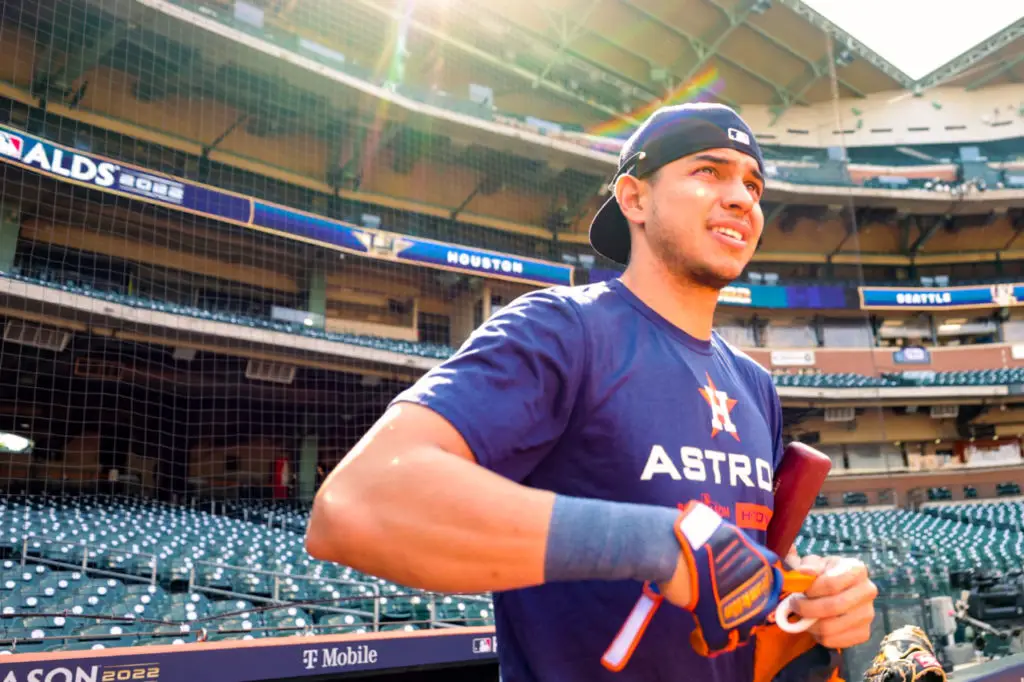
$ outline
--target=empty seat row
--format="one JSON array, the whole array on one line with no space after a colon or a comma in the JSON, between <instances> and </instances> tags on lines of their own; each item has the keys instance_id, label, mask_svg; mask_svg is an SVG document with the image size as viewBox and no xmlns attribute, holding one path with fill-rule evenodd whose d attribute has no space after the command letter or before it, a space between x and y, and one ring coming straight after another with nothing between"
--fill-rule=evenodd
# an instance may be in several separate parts
<instances>
[{"instance_id":1,"label":"empty seat row","mask_svg":"<svg viewBox=\"0 0 1024 682\"><path fill-rule=\"evenodd\" d=\"M0 649L20 646L69 648L81 645L80 632L104 646L125 646L155 638L188 640L203 633L210 638L281 636L299 633L331 633L428 628L436 621L451 625L483 625L493 623L490 597L430 596L348 568L315 560L305 552L304 535L308 512L269 503L226 504L207 509L98 496L66 499L0 498L0 549L13 556L26 552L25 559L0 561Z\"/></svg>"}]
</instances>

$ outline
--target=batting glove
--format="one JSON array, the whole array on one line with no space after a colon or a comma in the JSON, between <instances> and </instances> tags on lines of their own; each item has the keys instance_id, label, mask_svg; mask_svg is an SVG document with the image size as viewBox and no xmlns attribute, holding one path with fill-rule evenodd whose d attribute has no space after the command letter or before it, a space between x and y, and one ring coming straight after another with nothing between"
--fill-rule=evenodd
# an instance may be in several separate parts
<instances>
[{"instance_id":1,"label":"batting glove","mask_svg":"<svg viewBox=\"0 0 1024 682\"><path fill-rule=\"evenodd\" d=\"M708 506L691 501L683 510L675 529L689 569L692 600L685 608L693 614L697 625L691 637L691 644L700 655L711 657L731 651L749 642L757 628L765 624L782 597L784 578L780 559L777 555L752 540L739 528L723 519Z\"/></svg>"}]
</instances>

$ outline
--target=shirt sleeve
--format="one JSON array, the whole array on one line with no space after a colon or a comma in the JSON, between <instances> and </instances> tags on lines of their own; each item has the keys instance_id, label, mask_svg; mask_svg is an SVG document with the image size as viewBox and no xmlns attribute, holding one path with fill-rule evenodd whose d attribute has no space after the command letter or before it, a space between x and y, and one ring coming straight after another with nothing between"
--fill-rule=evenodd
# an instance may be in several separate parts
<instances>
[{"instance_id":1,"label":"shirt sleeve","mask_svg":"<svg viewBox=\"0 0 1024 682\"><path fill-rule=\"evenodd\" d=\"M515 300L479 327L453 356L427 373L411 387L398 395L391 403L410 402L425 406L442 416L458 430L480 464L515 481L522 481L555 446L567 428L586 362L585 336L579 312L574 302L551 290L530 292Z\"/></svg>"},{"instance_id":2,"label":"shirt sleeve","mask_svg":"<svg viewBox=\"0 0 1024 682\"><path fill-rule=\"evenodd\" d=\"M783 457L784 447L783 432L784 424L781 400L771 374L763 369L758 368L759 377L766 408L772 440L772 451L773 471L777 471Z\"/></svg>"}]
</instances>

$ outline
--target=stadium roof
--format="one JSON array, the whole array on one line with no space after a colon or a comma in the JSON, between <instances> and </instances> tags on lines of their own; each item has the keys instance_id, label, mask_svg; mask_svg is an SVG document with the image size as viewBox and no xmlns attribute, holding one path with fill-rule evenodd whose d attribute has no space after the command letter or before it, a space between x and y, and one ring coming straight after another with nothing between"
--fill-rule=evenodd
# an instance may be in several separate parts
<instances>
[{"instance_id":1,"label":"stadium roof","mask_svg":"<svg viewBox=\"0 0 1024 682\"><path fill-rule=\"evenodd\" d=\"M683 100L698 94L736 106L747 104L770 105L778 116L792 106L827 101L833 97L832 70L836 75L837 95L854 99L883 91L906 90L921 92L940 85L971 88L1024 80L1024 15L1019 4L1000 0L974 0L970 3L923 0L692 0L527 0L519 3L486 2L470 8L459 0L446 0L450 14L480 13L511 24L530 38L520 49L536 49L538 42L547 43L550 61L540 73L552 75L563 62L581 62L620 79L633 90L620 111L643 108L643 101L675 94ZM907 53L934 60L922 73L922 60L906 61ZM942 54L934 48L964 47L957 55ZM989 23L963 19L965 12L985 18ZM401 4L403 0L373 0L385 4ZM488 30L486 19L479 21L478 30Z\"/></svg>"},{"instance_id":2,"label":"stadium roof","mask_svg":"<svg viewBox=\"0 0 1024 682\"><path fill-rule=\"evenodd\" d=\"M802 0L805 4L848 32L911 78L919 80L968 51L985 44L1024 16L1024 6L1004 0L972 0L969 12L964 11L966 2L937 3L932 0L860 0L854 3L847 0ZM886 17L886 21L877 21L880 16Z\"/></svg>"}]
</instances>

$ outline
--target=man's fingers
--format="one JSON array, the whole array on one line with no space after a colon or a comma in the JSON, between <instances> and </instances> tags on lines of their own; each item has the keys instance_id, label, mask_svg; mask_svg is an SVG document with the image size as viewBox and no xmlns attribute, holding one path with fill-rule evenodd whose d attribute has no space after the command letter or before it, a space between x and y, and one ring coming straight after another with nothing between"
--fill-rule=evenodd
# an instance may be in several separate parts
<instances>
[{"instance_id":1,"label":"man's fingers","mask_svg":"<svg viewBox=\"0 0 1024 682\"><path fill-rule=\"evenodd\" d=\"M868 582L868 576L867 567L861 562L857 560L839 558L832 561L827 561L825 566L817 573L817 577L805 594L807 598L814 599L836 595L861 582Z\"/></svg>"},{"instance_id":2,"label":"man's fingers","mask_svg":"<svg viewBox=\"0 0 1024 682\"><path fill-rule=\"evenodd\" d=\"M820 575L827 568L827 562L825 558L815 555L809 555L802 557L795 564L793 569L799 572L815 575Z\"/></svg>"},{"instance_id":3,"label":"man's fingers","mask_svg":"<svg viewBox=\"0 0 1024 682\"><path fill-rule=\"evenodd\" d=\"M864 632L868 632L874 617L874 609L872 604L866 603L836 617L819 620L811 626L810 630L817 640L827 646L838 647L834 643L837 639L851 635L862 636Z\"/></svg>"},{"instance_id":4,"label":"man's fingers","mask_svg":"<svg viewBox=\"0 0 1024 682\"><path fill-rule=\"evenodd\" d=\"M847 649L862 644L871 639L871 628L874 612L870 605L866 605L861 609L835 619L830 619L816 623L811 627L810 632L817 642L828 648L839 649Z\"/></svg>"},{"instance_id":5,"label":"man's fingers","mask_svg":"<svg viewBox=\"0 0 1024 682\"><path fill-rule=\"evenodd\" d=\"M827 592L825 596L814 597L811 593L821 580L829 579L825 576L821 576L815 582L804 597L793 600L793 609L796 614L804 618L827 619L834 618L850 612L864 604L872 604L878 592L877 588L871 581L864 579L850 587L840 590L836 593Z\"/></svg>"}]
</instances>

